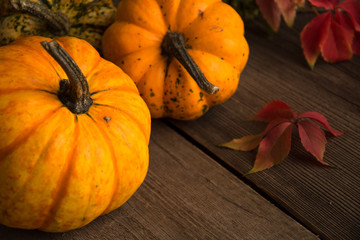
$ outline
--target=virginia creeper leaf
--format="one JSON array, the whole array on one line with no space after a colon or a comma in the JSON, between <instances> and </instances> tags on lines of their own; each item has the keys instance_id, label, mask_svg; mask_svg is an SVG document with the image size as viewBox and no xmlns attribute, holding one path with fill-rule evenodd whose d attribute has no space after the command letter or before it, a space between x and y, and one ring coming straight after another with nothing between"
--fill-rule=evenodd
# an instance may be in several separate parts
<instances>
[{"instance_id":1,"label":"virginia creeper leaf","mask_svg":"<svg viewBox=\"0 0 360 240\"><path fill-rule=\"evenodd\" d=\"M264 170L282 162L289 154L291 146L291 137L293 125L297 125L301 142L305 149L313 155L318 161L324 165L329 165L323 159L326 142L326 137L322 127L330 132L335 136L339 136L343 133L331 128L326 118L322 114L315 112L307 112L300 114L293 112L287 104L278 100L267 103L253 118L253 120L270 121L266 128L261 134L246 136L242 138L233 140L219 146L227 147L235 150L248 151L255 149L258 145L258 150L253 168L247 174Z\"/></svg>"},{"instance_id":2,"label":"virginia creeper leaf","mask_svg":"<svg viewBox=\"0 0 360 240\"><path fill-rule=\"evenodd\" d=\"M305 3L305 0L295 0L296 5L300 7L304 7Z\"/></svg>"},{"instance_id":3,"label":"virginia creeper leaf","mask_svg":"<svg viewBox=\"0 0 360 240\"><path fill-rule=\"evenodd\" d=\"M281 15L280 10L278 6L275 2L274 0L256 0L256 2L263 16L267 22L270 26L275 32L279 30L281 19Z\"/></svg>"},{"instance_id":4,"label":"virginia creeper leaf","mask_svg":"<svg viewBox=\"0 0 360 240\"><path fill-rule=\"evenodd\" d=\"M317 7L322 7L328 10L336 9L335 8L337 4L338 4L339 0L309 0L309 2L313 5Z\"/></svg>"},{"instance_id":5,"label":"virginia creeper leaf","mask_svg":"<svg viewBox=\"0 0 360 240\"><path fill-rule=\"evenodd\" d=\"M294 118L294 114L290 107L285 103L281 101L277 100L275 100L268 103L257 113L250 119L253 120L266 122L269 122L276 119L286 119L290 120L290 119Z\"/></svg>"},{"instance_id":6,"label":"virginia creeper leaf","mask_svg":"<svg viewBox=\"0 0 360 240\"><path fill-rule=\"evenodd\" d=\"M294 0L275 0L275 1L277 4L281 14L283 16L284 20L289 27L290 27L293 25L296 14L296 8L297 8L296 4Z\"/></svg>"},{"instance_id":7,"label":"virginia creeper leaf","mask_svg":"<svg viewBox=\"0 0 360 240\"><path fill-rule=\"evenodd\" d=\"M291 145L291 133L293 124L289 122L284 122L279 125L275 127L270 131L268 133L264 139L260 142L258 151L255 162L253 167L247 174L253 173L259 171L272 167L272 166L281 162L287 157L290 151Z\"/></svg>"},{"instance_id":8,"label":"virginia creeper leaf","mask_svg":"<svg viewBox=\"0 0 360 240\"><path fill-rule=\"evenodd\" d=\"M333 18L331 18L330 25L329 29L324 39L320 44L321 53L325 61L330 62L336 62L340 61L349 60L353 55L351 47L351 40L353 39L348 39L346 32L343 28L339 23L335 22Z\"/></svg>"},{"instance_id":9,"label":"virginia creeper leaf","mask_svg":"<svg viewBox=\"0 0 360 240\"><path fill-rule=\"evenodd\" d=\"M317 160L321 163L325 165L329 165L327 163L323 161L323 157L325 149L326 141L327 143L325 135L323 131L319 126L312 122L308 121L299 121L297 125L298 126L299 134L301 141L302 144L306 150L316 157Z\"/></svg>"},{"instance_id":10,"label":"virginia creeper leaf","mask_svg":"<svg viewBox=\"0 0 360 240\"><path fill-rule=\"evenodd\" d=\"M324 115L321 114L317 112L307 112L300 114L298 117L299 119L308 118L319 123L320 124L335 136L339 136L339 135L343 134L343 132L336 130L330 127L330 126L327 120Z\"/></svg>"},{"instance_id":11,"label":"virginia creeper leaf","mask_svg":"<svg viewBox=\"0 0 360 240\"><path fill-rule=\"evenodd\" d=\"M218 146L225 147L235 150L244 151L250 151L256 148L259 144L263 137L264 136L271 130L280 124L285 122L287 120L281 119L275 119L268 124L266 128L262 133L255 135L251 135L243 137L238 139L234 139L229 142L222 144Z\"/></svg>"},{"instance_id":12,"label":"virginia creeper leaf","mask_svg":"<svg viewBox=\"0 0 360 240\"><path fill-rule=\"evenodd\" d=\"M360 31L356 31L354 34L353 42L352 47L353 53L359 55L360 55Z\"/></svg>"},{"instance_id":13,"label":"virginia creeper leaf","mask_svg":"<svg viewBox=\"0 0 360 240\"><path fill-rule=\"evenodd\" d=\"M353 23L355 31L360 31L360 2L356 0L347 0L340 3L337 8L341 9L347 12L347 13L350 17Z\"/></svg>"},{"instance_id":14,"label":"virginia creeper leaf","mask_svg":"<svg viewBox=\"0 0 360 240\"><path fill-rule=\"evenodd\" d=\"M234 150L245 151L250 151L256 148L259 144L262 139L263 135L263 133L262 133L255 135L251 135L243 137L239 139L234 139L229 142L220 145L220 146L229 148Z\"/></svg>"},{"instance_id":15,"label":"virginia creeper leaf","mask_svg":"<svg viewBox=\"0 0 360 240\"><path fill-rule=\"evenodd\" d=\"M304 53L306 59L311 69L313 69L318 56L320 53L320 45L324 40L329 30L332 16L330 12L326 13L320 15L316 17L309 23L305 26L301 33L301 43Z\"/></svg>"},{"instance_id":16,"label":"virginia creeper leaf","mask_svg":"<svg viewBox=\"0 0 360 240\"><path fill-rule=\"evenodd\" d=\"M354 28L353 23L349 15L345 12L336 12L335 17L335 21L339 23L341 26L344 32L346 40L348 41L351 46L353 40L354 34Z\"/></svg>"}]
</instances>

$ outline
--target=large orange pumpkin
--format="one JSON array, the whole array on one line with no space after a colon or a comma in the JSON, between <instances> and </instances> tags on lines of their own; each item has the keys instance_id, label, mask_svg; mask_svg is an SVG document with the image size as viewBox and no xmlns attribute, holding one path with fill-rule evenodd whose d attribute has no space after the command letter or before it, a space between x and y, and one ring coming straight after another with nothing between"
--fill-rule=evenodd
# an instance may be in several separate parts
<instances>
[{"instance_id":1,"label":"large orange pumpkin","mask_svg":"<svg viewBox=\"0 0 360 240\"><path fill-rule=\"evenodd\" d=\"M105 31L102 42L104 57L112 61L122 68L136 83L142 96L148 105L153 118L168 117L187 120L196 118L204 114L212 106L223 103L236 91L241 73L247 61L249 52L248 45L244 37L244 26L242 20L235 10L220 0L123 0L119 3L115 22Z\"/></svg>"},{"instance_id":2,"label":"large orange pumpkin","mask_svg":"<svg viewBox=\"0 0 360 240\"><path fill-rule=\"evenodd\" d=\"M148 146L150 131L150 114L133 81L120 69L112 63L102 59L94 48L85 41L70 37L58 38L57 42L43 37L31 37L22 39L0 48L0 223L12 227L57 232L65 231L83 226L100 215L107 213L119 207L135 192L144 180L148 166Z\"/></svg>"}]
</instances>

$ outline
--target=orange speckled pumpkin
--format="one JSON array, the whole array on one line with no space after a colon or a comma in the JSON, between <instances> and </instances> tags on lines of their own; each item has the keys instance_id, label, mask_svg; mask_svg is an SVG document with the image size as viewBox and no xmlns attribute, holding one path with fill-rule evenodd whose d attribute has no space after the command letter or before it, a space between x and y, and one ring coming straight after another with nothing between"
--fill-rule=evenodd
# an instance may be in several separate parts
<instances>
[{"instance_id":1,"label":"orange speckled pumpkin","mask_svg":"<svg viewBox=\"0 0 360 240\"><path fill-rule=\"evenodd\" d=\"M116 20L105 32L102 42L104 57L121 67L136 83L142 96L150 109L152 117L156 118L167 117L178 119L189 120L202 116L212 106L222 103L234 94L237 88L240 75L248 59L249 49L245 39L243 21L233 8L219 0L122 0L118 6Z\"/></svg>"},{"instance_id":2,"label":"orange speckled pumpkin","mask_svg":"<svg viewBox=\"0 0 360 240\"><path fill-rule=\"evenodd\" d=\"M55 41L41 37L27 37L0 48L0 224L12 227L27 229L37 229L53 232L60 232L82 227L100 215L107 213L119 207L136 191L145 178L148 167L148 146L150 131L150 114L133 81L119 68L112 63L101 58L96 50L88 42L70 37L59 38Z\"/></svg>"}]
</instances>

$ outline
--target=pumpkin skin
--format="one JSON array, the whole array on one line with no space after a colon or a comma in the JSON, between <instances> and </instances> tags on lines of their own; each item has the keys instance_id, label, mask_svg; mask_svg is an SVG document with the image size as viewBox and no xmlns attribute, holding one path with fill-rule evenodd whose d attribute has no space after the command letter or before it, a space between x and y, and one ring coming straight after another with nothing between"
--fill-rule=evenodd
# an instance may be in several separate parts
<instances>
[{"instance_id":1,"label":"pumpkin skin","mask_svg":"<svg viewBox=\"0 0 360 240\"><path fill-rule=\"evenodd\" d=\"M70 21L70 26L69 31L66 35L80 38L86 40L99 50L101 47L101 38L105 30L114 20L116 9L111 0L104 0L100 1L96 0L74 0L70 1L66 0L27 0L27 1L41 4L53 12L60 12L66 15ZM38 17L16 10L9 5L9 1L7 0L0 3L1 12L0 13L0 26L1 30L0 35L0 45L5 45L19 38L29 36L42 36L49 37L62 36L55 33L49 28L44 20Z\"/></svg>"},{"instance_id":2,"label":"pumpkin skin","mask_svg":"<svg viewBox=\"0 0 360 240\"><path fill-rule=\"evenodd\" d=\"M146 175L149 161L148 150L151 117L148 108L140 96L135 84L123 71L112 63L100 57L97 51L85 41L70 36L56 39L72 57L86 76L93 103L85 114L74 114L60 101L57 95L59 88L59 79L68 79L61 66L41 47L40 42L49 39L41 37L27 37L0 48L0 133L0 224L15 228L34 229L51 232L61 232L82 227L100 215L105 214L121 206L140 186Z\"/></svg>"},{"instance_id":3,"label":"pumpkin skin","mask_svg":"<svg viewBox=\"0 0 360 240\"><path fill-rule=\"evenodd\" d=\"M213 106L223 103L234 94L238 86L240 75L247 61L249 53L249 48L244 35L244 25L242 20L235 10L228 5L219 0L121 0L118 7L115 22L105 31L102 42L103 56L122 68L136 83L142 96L149 107L153 118L167 117L184 120L190 120L200 117ZM185 41L185 46L188 53L197 64L209 82L221 89L215 94L209 94L201 89L177 59L169 57L162 53L162 45L165 35L170 32L181 33Z\"/></svg>"}]
</instances>

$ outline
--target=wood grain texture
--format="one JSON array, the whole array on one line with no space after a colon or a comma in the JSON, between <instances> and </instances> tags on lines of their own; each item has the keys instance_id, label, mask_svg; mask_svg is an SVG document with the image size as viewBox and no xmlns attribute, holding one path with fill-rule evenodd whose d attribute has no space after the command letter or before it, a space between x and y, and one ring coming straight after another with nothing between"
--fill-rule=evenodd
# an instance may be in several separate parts
<instances>
[{"instance_id":1,"label":"wood grain texture","mask_svg":"<svg viewBox=\"0 0 360 240\"><path fill-rule=\"evenodd\" d=\"M258 133L263 130L264 124L245 121L269 101L278 99L287 103L297 112L316 111L325 115L333 128L346 132L338 138L329 139L324 158L332 167L325 167L318 164L312 156L303 149L296 133L294 133L292 147L289 157L282 164L263 172L249 175L245 177L261 192L300 221L323 239L360 239L360 163L359 159L360 151L360 76L360 57L355 55L351 61L334 64L329 64L319 59L313 71L309 70L301 49L299 34L308 17L299 15L293 29L282 26L279 32L269 37L264 30L263 23L255 22L248 23L245 35L250 45L250 59L241 77L238 91L229 101L210 110L204 117L192 122L168 121L171 126L217 160L240 175L250 170L255 159L256 152L239 152L217 147L217 145L246 135Z\"/></svg>"},{"instance_id":2,"label":"wood grain texture","mask_svg":"<svg viewBox=\"0 0 360 240\"><path fill-rule=\"evenodd\" d=\"M150 146L150 168L146 180L135 195L123 206L107 215L102 216L83 228L65 233L54 234L37 231L20 230L12 229L0 226L0 239L13 240L41 239L70 240L93 240L136 239L255 239L317 239L317 237L259 195L245 184L192 145L160 121L154 121L152 127L152 134Z\"/></svg>"}]
</instances>

